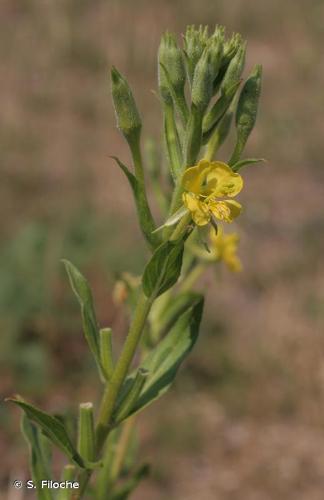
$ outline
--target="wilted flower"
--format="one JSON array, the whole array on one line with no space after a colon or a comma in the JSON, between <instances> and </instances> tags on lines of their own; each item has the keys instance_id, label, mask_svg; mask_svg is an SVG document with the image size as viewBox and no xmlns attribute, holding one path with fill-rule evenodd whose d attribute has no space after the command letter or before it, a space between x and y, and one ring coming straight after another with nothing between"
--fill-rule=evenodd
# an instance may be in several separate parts
<instances>
[{"instance_id":1,"label":"wilted flower","mask_svg":"<svg viewBox=\"0 0 324 500\"><path fill-rule=\"evenodd\" d=\"M210 232L210 250L214 255L216 260L223 261L231 271L236 272L242 271L242 265L240 260L237 254L237 249L239 241L239 237L237 233L224 234L223 228L219 227L217 233L216 233L213 228Z\"/></svg>"}]
</instances>

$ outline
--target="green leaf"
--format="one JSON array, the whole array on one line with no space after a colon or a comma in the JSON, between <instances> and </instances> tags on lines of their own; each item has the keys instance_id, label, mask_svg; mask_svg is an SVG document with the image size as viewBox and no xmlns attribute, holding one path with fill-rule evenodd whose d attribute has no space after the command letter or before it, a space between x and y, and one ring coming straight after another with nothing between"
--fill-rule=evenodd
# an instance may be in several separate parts
<instances>
[{"instance_id":1,"label":"green leaf","mask_svg":"<svg viewBox=\"0 0 324 500\"><path fill-rule=\"evenodd\" d=\"M246 158L248 159L243 159L237 162L232 166L232 170L235 172L238 172L241 168L246 166L248 165L252 165L258 163L263 163L267 160L261 158L257 159L251 158Z\"/></svg>"},{"instance_id":2,"label":"green leaf","mask_svg":"<svg viewBox=\"0 0 324 500\"><path fill-rule=\"evenodd\" d=\"M33 481L37 489L37 496L39 500L53 500L53 496L51 490L46 488L42 488L41 485L42 480L49 480L51 477L47 454L42 442L43 437L37 427L32 423L28 417L24 414L22 418L21 427L24 436L30 448L30 464Z\"/></svg>"},{"instance_id":3,"label":"green leaf","mask_svg":"<svg viewBox=\"0 0 324 500\"><path fill-rule=\"evenodd\" d=\"M152 248L156 248L160 242L160 238L155 234L154 235L155 225L148 204L145 192L144 186L117 157L113 156L110 158L114 159L127 178L131 187L135 201L138 217L141 229L144 236L147 241Z\"/></svg>"},{"instance_id":4,"label":"green leaf","mask_svg":"<svg viewBox=\"0 0 324 500\"><path fill-rule=\"evenodd\" d=\"M63 259L62 262L64 263L72 289L80 303L84 335L88 343L90 349L95 359L100 372L101 372L100 354L99 345L99 330L94 307L92 293L89 285L86 279L74 265L67 260Z\"/></svg>"},{"instance_id":5,"label":"green leaf","mask_svg":"<svg viewBox=\"0 0 324 500\"><path fill-rule=\"evenodd\" d=\"M61 449L64 454L81 468L87 468L85 463L77 451L69 437L63 423L57 418L47 413L28 403L18 396L11 398L7 398L6 401L12 402L19 406L24 411L28 418L38 424L51 442Z\"/></svg>"},{"instance_id":6,"label":"green leaf","mask_svg":"<svg viewBox=\"0 0 324 500\"><path fill-rule=\"evenodd\" d=\"M200 324L203 308L203 297L197 295L192 306L181 315L173 326L168 334L146 358L140 367L149 371L150 375L147 379L140 395L127 417L140 411L144 408L163 395L170 387L175 377L180 366L193 347L198 337ZM122 392L126 392L135 375L133 374L126 379Z\"/></svg>"},{"instance_id":7,"label":"green leaf","mask_svg":"<svg viewBox=\"0 0 324 500\"><path fill-rule=\"evenodd\" d=\"M163 228L172 226L182 219L185 215L189 212L187 208L183 206L182 206L166 220L163 225L159 226L154 232L157 232L163 229Z\"/></svg>"},{"instance_id":8,"label":"green leaf","mask_svg":"<svg viewBox=\"0 0 324 500\"><path fill-rule=\"evenodd\" d=\"M181 270L184 245L183 239L179 241L168 241L162 244L157 248L148 264L145 268L142 280L143 288L144 292L147 297L157 297L175 284L179 277Z\"/></svg>"}]
</instances>

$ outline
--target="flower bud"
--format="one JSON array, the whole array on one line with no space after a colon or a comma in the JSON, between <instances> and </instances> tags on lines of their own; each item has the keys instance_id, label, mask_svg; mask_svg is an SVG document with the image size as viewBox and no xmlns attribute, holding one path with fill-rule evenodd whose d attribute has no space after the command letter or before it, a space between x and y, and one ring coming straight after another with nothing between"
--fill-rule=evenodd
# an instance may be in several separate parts
<instances>
[{"instance_id":1,"label":"flower bud","mask_svg":"<svg viewBox=\"0 0 324 500\"><path fill-rule=\"evenodd\" d=\"M136 104L131 90L125 78L119 73L114 66L111 71L111 76L112 94L117 123L119 129L125 137L128 142L133 141L134 139L138 140L142 124Z\"/></svg>"},{"instance_id":2,"label":"flower bud","mask_svg":"<svg viewBox=\"0 0 324 500\"><path fill-rule=\"evenodd\" d=\"M187 69L189 80L192 85L195 68L206 46L208 38L208 26L204 27L204 28L200 25L198 29L192 25L188 26L184 37L184 50L186 59Z\"/></svg>"},{"instance_id":3,"label":"flower bud","mask_svg":"<svg viewBox=\"0 0 324 500\"><path fill-rule=\"evenodd\" d=\"M234 152L230 161L230 164L237 162L244 148L249 136L252 131L255 124L257 113L259 99L261 91L262 69L262 65L256 65L253 70L250 76L245 83L242 89L237 107L236 116L237 140Z\"/></svg>"},{"instance_id":4,"label":"flower bud","mask_svg":"<svg viewBox=\"0 0 324 500\"><path fill-rule=\"evenodd\" d=\"M232 37L224 43L224 51L223 56L222 65L228 65L231 60L235 55L240 47L243 45L243 41L241 35L237 33L233 33Z\"/></svg>"},{"instance_id":5,"label":"flower bud","mask_svg":"<svg viewBox=\"0 0 324 500\"><path fill-rule=\"evenodd\" d=\"M208 41L208 43L200 59L197 64L194 75L192 87L192 101L196 108L202 112L205 111L213 95L213 84L218 72L222 58L222 50L223 50L221 37L213 36Z\"/></svg>"},{"instance_id":6,"label":"flower bud","mask_svg":"<svg viewBox=\"0 0 324 500\"><path fill-rule=\"evenodd\" d=\"M183 96L184 89L186 78L185 68L182 53L177 44L175 37L171 33L167 32L162 37L158 54L158 76L160 93L165 102L170 103L172 94L174 92L176 96Z\"/></svg>"},{"instance_id":7,"label":"flower bud","mask_svg":"<svg viewBox=\"0 0 324 500\"><path fill-rule=\"evenodd\" d=\"M223 80L221 86L221 93L224 94L228 93L231 88L239 81L243 71L245 63L246 45L245 43L239 47L235 55L230 62L227 69Z\"/></svg>"}]
</instances>

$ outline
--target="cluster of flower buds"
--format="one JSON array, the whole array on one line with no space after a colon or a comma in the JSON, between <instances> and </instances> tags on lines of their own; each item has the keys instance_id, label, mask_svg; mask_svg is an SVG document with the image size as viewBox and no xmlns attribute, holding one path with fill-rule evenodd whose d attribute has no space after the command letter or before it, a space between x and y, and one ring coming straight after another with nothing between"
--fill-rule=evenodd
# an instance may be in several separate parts
<instances>
[{"instance_id":1,"label":"cluster of flower buds","mask_svg":"<svg viewBox=\"0 0 324 500\"><path fill-rule=\"evenodd\" d=\"M259 160L242 158L242 154L255 123L261 87L262 67L257 65L244 84L242 77L245 65L246 43L239 34L234 34L227 39L224 26L217 26L211 34L206 27L189 26L183 37L183 48L179 45L175 36L167 31L162 37L158 51L158 84L164 119L164 140L167 153L168 171L175 186L167 220L162 227L174 225L185 215L184 207L191 212L192 220L197 226L216 218L229 222L239 213L234 201L223 199L230 191L231 183L242 166L254 163ZM135 177L124 166L119 164L130 181L136 201L142 230L151 247L155 248L161 241L148 204L144 179L144 171L140 148L141 121L132 92L125 78L113 67L112 74L112 93L118 126L130 146L135 168ZM228 136L235 116L236 141L231 156L219 162L218 151ZM202 165L206 167L203 174L198 167L197 179L190 182L195 189L188 191L184 181L188 169L192 174L197 170L189 168ZM222 182L216 166L221 164L226 165L228 177L228 187L221 189L214 187ZM206 184L216 184L206 196ZM165 229L162 241L170 233L171 229ZM208 180L213 176L212 183ZM148 168L148 174L153 169Z\"/></svg>"}]
</instances>

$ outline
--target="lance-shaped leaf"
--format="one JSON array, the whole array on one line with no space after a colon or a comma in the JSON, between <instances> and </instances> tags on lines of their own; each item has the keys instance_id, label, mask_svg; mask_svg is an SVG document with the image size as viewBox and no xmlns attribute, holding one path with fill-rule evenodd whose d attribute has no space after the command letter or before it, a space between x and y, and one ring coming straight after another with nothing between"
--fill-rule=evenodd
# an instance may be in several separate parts
<instances>
[{"instance_id":1,"label":"lance-shaped leaf","mask_svg":"<svg viewBox=\"0 0 324 500\"><path fill-rule=\"evenodd\" d=\"M145 238L149 244L151 248L156 248L160 242L160 238L154 232L155 228L155 224L150 210L148 204L144 187L143 185L118 158L113 156L113 158L126 176L128 180L133 193L137 211L139 221L142 232Z\"/></svg>"},{"instance_id":2,"label":"lance-shaped leaf","mask_svg":"<svg viewBox=\"0 0 324 500\"><path fill-rule=\"evenodd\" d=\"M143 288L144 292L147 297L157 297L175 284L180 276L184 246L183 240L178 241L167 241L161 244L156 250L145 268L142 280Z\"/></svg>"},{"instance_id":3,"label":"lance-shaped leaf","mask_svg":"<svg viewBox=\"0 0 324 500\"><path fill-rule=\"evenodd\" d=\"M186 215L190 212L189 211L186 207L182 206L179 209L169 217L167 219L163 224L156 229L155 228L155 232L157 232L165 228L166 227L170 227L174 225L178 222Z\"/></svg>"},{"instance_id":4,"label":"lance-shaped leaf","mask_svg":"<svg viewBox=\"0 0 324 500\"><path fill-rule=\"evenodd\" d=\"M63 260L69 279L72 289L80 303L84 334L98 367L99 371L101 372L99 341L98 324L94 307L92 293L89 285L86 279L74 265L67 260Z\"/></svg>"},{"instance_id":5,"label":"lance-shaped leaf","mask_svg":"<svg viewBox=\"0 0 324 500\"><path fill-rule=\"evenodd\" d=\"M245 158L247 159L243 159L237 162L232 166L232 170L235 172L237 172L242 168L246 166L261 163L263 163L267 160L260 158L256 159L252 158Z\"/></svg>"},{"instance_id":6,"label":"lance-shaped leaf","mask_svg":"<svg viewBox=\"0 0 324 500\"><path fill-rule=\"evenodd\" d=\"M30 450L30 464L33 482L38 491L37 495L39 500L53 500L53 496L51 490L46 488L41 488L41 484L42 480L47 480L51 478L50 468L48 463L46 451L43 446L42 437L38 428L30 421L28 417L24 414L22 418L21 428L22 432L28 443Z\"/></svg>"},{"instance_id":7,"label":"lance-shaped leaf","mask_svg":"<svg viewBox=\"0 0 324 500\"><path fill-rule=\"evenodd\" d=\"M20 407L24 411L28 418L38 424L50 441L58 447L59 447L64 454L81 468L87 468L85 463L77 451L68 435L63 423L57 418L47 413L28 403L19 397L15 397L11 398L7 398L6 400L14 403Z\"/></svg>"},{"instance_id":8,"label":"lance-shaped leaf","mask_svg":"<svg viewBox=\"0 0 324 500\"><path fill-rule=\"evenodd\" d=\"M150 374L145 383L139 397L127 416L137 413L157 399L161 397L170 387L175 377L180 366L193 347L198 337L203 307L203 297L197 295L194 300L193 304L182 314L174 324L169 332L159 344L150 353L141 365L141 369L147 370ZM135 374L132 374L127 378L121 391L120 398L122 398L132 384Z\"/></svg>"}]
</instances>

